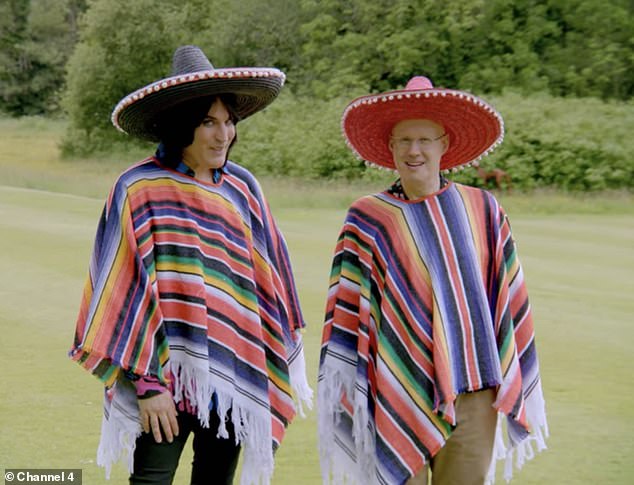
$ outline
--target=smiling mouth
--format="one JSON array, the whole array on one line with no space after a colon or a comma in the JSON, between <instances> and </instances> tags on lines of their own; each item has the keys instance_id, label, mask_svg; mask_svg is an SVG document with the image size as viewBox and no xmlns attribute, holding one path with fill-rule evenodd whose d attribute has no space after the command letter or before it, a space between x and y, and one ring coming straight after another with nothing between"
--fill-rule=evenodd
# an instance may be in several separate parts
<instances>
[{"instance_id":1,"label":"smiling mouth","mask_svg":"<svg viewBox=\"0 0 634 485\"><path fill-rule=\"evenodd\" d=\"M421 162L405 162L406 165L410 167L418 167L423 165L426 163L423 161L419 161Z\"/></svg>"}]
</instances>

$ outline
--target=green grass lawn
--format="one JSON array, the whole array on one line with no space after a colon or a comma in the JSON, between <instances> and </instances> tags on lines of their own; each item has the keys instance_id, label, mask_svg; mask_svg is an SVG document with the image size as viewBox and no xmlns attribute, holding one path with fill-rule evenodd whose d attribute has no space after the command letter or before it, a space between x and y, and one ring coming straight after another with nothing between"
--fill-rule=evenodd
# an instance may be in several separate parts
<instances>
[{"instance_id":1,"label":"green grass lawn","mask_svg":"<svg viewBox=\"0 0 634 485\"><path fill-rule=\"evenodd\" d=\"M94 233L106 191L125 162L99 163L92 161L61 162L55 154L61 125L41 122L37 144L25 135L30 127L0 122L7 136L0 146L0 336L0 467L5 468L83 468L84 484L108 483L94 462L100 427L102 394L99 382L67 358ZM634 475L634 324L634 209L630 195L575 196L542 194L500 196L511 218L532 300L551 435L547 449L515 475L514 484L630 484ZM308 377L315 388L319 344L331 254L349 200L373 188L266 179L264 186L289 246L308 328L305 336ZM294 421L277 456L273 484L321 484L317 448L316 412L312 409L306 418ZM127 475L122 466L117 466L110 483L126 483ZM186 483L188 464L185 456L176 483Z\"/></svg>"}]
</instances>

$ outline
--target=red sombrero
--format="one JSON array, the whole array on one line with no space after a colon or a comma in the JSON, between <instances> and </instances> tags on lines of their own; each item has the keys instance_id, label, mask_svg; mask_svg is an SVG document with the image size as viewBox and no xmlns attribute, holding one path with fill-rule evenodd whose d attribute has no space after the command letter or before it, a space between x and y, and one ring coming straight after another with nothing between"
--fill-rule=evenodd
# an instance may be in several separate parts
<instances>
[{"instance_id":1,"label":"red sombrero","mask_svg":"<svg viewBox=\"0 0 634 485\"><path fill-rule=\"evenodd\" d=\"M439 88L434 88L430 80L421 76L411 78L405 89L360 97L351 102L345 110L342 119L342 129L348 144L357 157L373 164L390 169L396 169L388 143L392 129L396 123L409 119L429 119L443 126L449 138L449 148L442 158L440 168L445 171L472 164L477 165L478 160L489 153L502 142L504 135L504 124L501 115L492 107L480 98L462 91Z\"/></svg>"},{"instance_id":2,"label":"red sombrero","mask_svg":"<svg viewBox=\"0 0 634 485\"><path fill-rule=\"evenodd\" d=\"M188 45L180 47L174 52L171 76L154 82L129 94L120 101L113 111L111 119L116 128L131 135L148 140L159 141L156 123L162 112L188 100L220 94L234 94L236 101L235 111L241 120L264 108L274 100L279 93L285 81L285 73L275 68L249 67L215 69L201 49L195 46Z\"/></svg>"}]
</instances>

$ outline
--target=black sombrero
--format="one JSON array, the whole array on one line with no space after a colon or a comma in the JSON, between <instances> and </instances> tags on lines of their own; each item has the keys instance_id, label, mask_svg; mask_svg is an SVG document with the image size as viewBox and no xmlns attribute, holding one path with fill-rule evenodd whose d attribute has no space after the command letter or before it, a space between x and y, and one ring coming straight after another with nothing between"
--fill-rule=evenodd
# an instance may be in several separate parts
<instances>
[{"instance_id":1,"label":"black sombrero","mask_svg":"<svg viewBox=\"0 0 634 485\"><path fill-rule=\"evenodd\" d=\"M285 81L285 74L276 68L258 67L214 68L201 49L195 46L188 45L177 48L173 57L171 77L156 81L124 97L114 109L111 118L112 122L117 129L133 136L152 141L160 141L156 132L158 118L161 113L183 102L200 97L206 97L218 94L229 93L235 96L236 101L235 110L241 120L268 106L279 93Z\"/></svg>"}]
</instances>

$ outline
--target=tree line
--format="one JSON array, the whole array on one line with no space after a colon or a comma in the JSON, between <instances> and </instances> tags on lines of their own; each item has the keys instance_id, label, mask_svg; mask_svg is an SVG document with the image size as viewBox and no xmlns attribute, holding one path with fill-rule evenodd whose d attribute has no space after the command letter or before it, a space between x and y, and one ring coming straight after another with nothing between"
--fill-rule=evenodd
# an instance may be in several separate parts
<instances>
[{"instance_id":1,"label":"tree line","mask_svg":"<svg viewBox=\"0 0 634 485\"><path fill-rule=\"evenodd\" d=\"M87 9L86 0L3 0L0 4L0 112L15 116L56 113L60 111L60 98L65 86L66 64L72 53L79 38L79 17Z\"/></svg>"},{"instance_id":2,"label":"tree line","mask_svg":"<svg viewBox=\"0 0 634 485\"><path fill-rule=\"evenodd\" d=\"M595 98L606 103L630 105L634 89L634 4L629 0L190 0L5 0L0 6L0 112L14 116L63 113L70 122L63 149L70 153L87 153L107 149L114 143L130 142L113 130L108 117L117 100L140 86L167 75L174 48L184 43L200 45L217 67L248 65L275 66L287 72L286 102L294 109L302 105L333 114L354 96L402 87L413 74L428 75L436 85L467 90L485 96L502 96L510 91L524 97ZM330 167L324 172L357 173L356 162L347 160L342 168ZM312 132L319 132L320 112L314 111Z\"/></svg>"},{"instance_id":3,"label":"tree line","mask_svg":"<svg viewBox=\"0 0 634 485\"><path fill-rule=\"evenodd\" d=\"M297 93L327 99L342 93L386 90L402 86L414 73L431 75L436 84L487 93L498 93L511 86L527 93L542 91L558 96L629 100L634 92L634 4L628 0L220 0L205 1L129 0L5 0L0 7L0 65L1 69L0 110L13 115L47 114L59 109L60 96L79 98L93 80L81 73L85 64L95 64L94 56L109 63L103 67L116 72L120 86L137 86L153 74L164 75L170 52L180 43L198 43L218 65L273 65L287 71L290 88Z\"/></svg>"}]
</instances>

